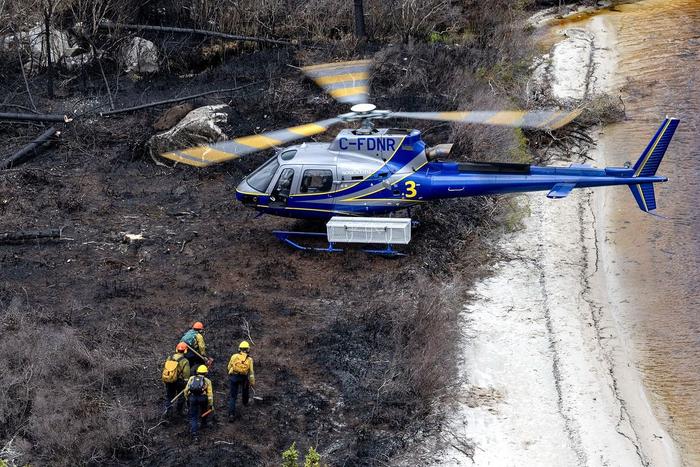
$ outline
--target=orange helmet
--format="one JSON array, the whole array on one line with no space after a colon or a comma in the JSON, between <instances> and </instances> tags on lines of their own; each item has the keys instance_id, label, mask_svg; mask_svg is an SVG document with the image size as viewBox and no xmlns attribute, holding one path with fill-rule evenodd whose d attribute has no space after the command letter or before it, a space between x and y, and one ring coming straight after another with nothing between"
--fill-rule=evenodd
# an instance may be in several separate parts
<instances>
[{"instance_id":1,"label":"orange helmet","mask_svg":"<svg viewBox=\"0 0 700 467\"><path fill-rule=\"evenodd\" d=\"M179 352L183 353L187 351L187 344L184 342L179 342L176 347L176 351Z\"/></svg>"},{"instance_id":2,"label":"orange helmet","mask_svg":"<svg viewBox=\"0 0 700 467\"><path fill-rule=\"evenodd\" d=\"M197 330L203 330L204 328L204 324L198 321L193 324L192 329Z\"/></svg>"}]
</instances>

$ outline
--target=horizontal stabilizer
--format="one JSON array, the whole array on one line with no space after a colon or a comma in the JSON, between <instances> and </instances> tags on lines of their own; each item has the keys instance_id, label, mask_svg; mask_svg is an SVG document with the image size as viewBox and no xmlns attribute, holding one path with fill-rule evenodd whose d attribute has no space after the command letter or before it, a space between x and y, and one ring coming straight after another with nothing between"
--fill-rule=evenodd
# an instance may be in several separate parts
<instances>
[{"instance_id":1,"label":"horizontal stabilizer","mask_svg":"<svg viewBox=\"0 0 700 467\"><path fill-rule=\"evenodd\" d=\"M649 212L656 209L655 193L653 183L642 183L629 186L636 201L640 209L645 212Z\"/></svg>"},{"instance_id":2,"label":"horizontal stabilizer","mask_svg":"<svg viewBox=\"0 0 700 467\"><path fill-rule=\"evenodd\" d=\"M551 189L547 195L548 198L557 199L564 198L569 195L569 194L573 189L576 185L573 183L558 183Z\"/></svg>"}]
</instances>

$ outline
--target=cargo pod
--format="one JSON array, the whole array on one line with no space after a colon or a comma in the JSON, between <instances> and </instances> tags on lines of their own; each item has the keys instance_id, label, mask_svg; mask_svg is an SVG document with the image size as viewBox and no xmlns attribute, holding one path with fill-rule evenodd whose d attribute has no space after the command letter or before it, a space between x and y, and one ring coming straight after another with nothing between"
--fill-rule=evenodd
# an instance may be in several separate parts
<instances>
[{"instance_id":1,"label":"cargo pod","mask_svg":"<svg viewBox=\"0 0 700 467\"><path fill-rule=\"evenodd\" d=\"M411 237L411 218L385 218L363 217L347 217L335 216L326 224L327 230L327 235L329 242L346 243L383 244L389 245L394 244L409 244Z\"/></svg>"},{"instance_id":2,"label":"cargo pod","mask_svg":"<svg viewBox=\"0 0 700 467\"><path fill-rule=\"evenodd\" d=\"M326 234L319 232L306 232L274 231L273 234L281 241L296 249L307 251L340 252L345 251L335 245L339 243L358 243L368 245L381 245L382 248L368 248L361 250L368 253L391 257L406 255L393 249L394 245L404 245L410 243L412 223L410 218L384 218L362 217L350 217L334 216L326 225L327 230ZM328 241L327 246L321 248L302 245L295 239L299 238L314 239L318 240L324 238Z\"/></svg>"}]
</instances>

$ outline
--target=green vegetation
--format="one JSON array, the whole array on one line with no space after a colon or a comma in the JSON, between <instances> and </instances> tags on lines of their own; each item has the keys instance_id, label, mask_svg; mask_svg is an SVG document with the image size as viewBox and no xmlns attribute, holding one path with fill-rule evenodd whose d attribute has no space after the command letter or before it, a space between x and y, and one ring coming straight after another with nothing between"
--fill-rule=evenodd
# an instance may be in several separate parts
<instances>
[{"instance_id":1,"label":"green vegetation","mask_svg":"<svg viewBox=\"0 0 700 467\"><path fill-rule=\"evenodd\" d=\"M431 31L428 36L427 41L428 43L432 44L441 43L445 43L448 36L444 33L437 32L435 31Z\"/></svg>"},{"instance_id":2,"label":"green vegetation","mask_svg":"<svg viewBox=\"0 0 700 467\"><path fill-rule=\"evenodd\" d=\"M304 467L321 467L321 460L320 456L317 452L314 447L310 447L306 454L304 463Z\"/></svg>"},{"instance_id":3,"label":"green vegetation","mask_svg":"<svg viewBox=\"0 0 700 467\"><path fill-rule=\"evenodd\" d=\"M298 463L299 453L296 448L296 444L297 443L293 442L288 449L283 452L282 455L283 462L282 463L282 467L298 467Z\"/></svg>"},{"instance_id":4,"label":"green vegetation","mask_svg":"<svg viewBox=\"0 0 700 467\"><path fill-rule=\"evenodd\" d=\"M509 150L510 159L514 162L521 163L531 163L532 159L529 148L527 139L522 129L516 127L513 131L515 138L515 143Z\"/></svg>"},{"instance_id":5,"label":"green vegetation","mask_svg":"<svg viewBox=\"0 0 700 467\"><path fill-rule=\"evenodd\" d=\"M296 447L296 442L293 442L287 450L282 453L282 467L299 467L298 461L299 459L299 453ZM319 453L312 447L309 448L305 456L303 467L321 467L321 459Z\"/></svg>"}]
</instances>

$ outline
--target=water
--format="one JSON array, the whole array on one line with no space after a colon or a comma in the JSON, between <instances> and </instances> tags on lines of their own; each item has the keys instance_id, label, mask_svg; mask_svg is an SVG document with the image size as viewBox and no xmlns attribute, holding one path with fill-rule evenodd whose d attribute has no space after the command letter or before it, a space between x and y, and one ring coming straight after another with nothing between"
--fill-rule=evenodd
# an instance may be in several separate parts
<instances>
[{"instance_id":1,"label":"water","mask_svg":"<svg viewBox=\"0 0 700 467\"><path fill-rule=\"evenodd\" d=\"M607 165L619 165L629 160L634 162L665 115L680 117L681 123L658 172L671 180L657 187L657 212L669 218L665 220L641 213L627 189L605 189L604 246L614 285L613 295L620 303L620 316L635 350L635 362L642 372L645 384L660 417L680 445L686 465L700 465L700 301L699 297L700 217L698 206L700 199L700 74L700 0L647 0L622 6L598 14L616 34L617 71L613 82L625 104L627 120L607 127L599 145L604 152Z\"/></svg>"}]
</instances>

